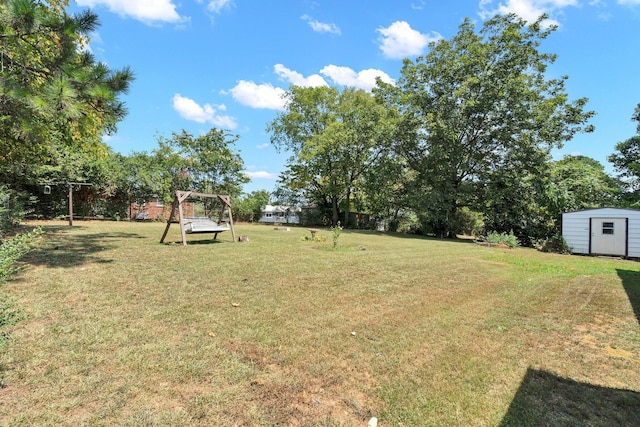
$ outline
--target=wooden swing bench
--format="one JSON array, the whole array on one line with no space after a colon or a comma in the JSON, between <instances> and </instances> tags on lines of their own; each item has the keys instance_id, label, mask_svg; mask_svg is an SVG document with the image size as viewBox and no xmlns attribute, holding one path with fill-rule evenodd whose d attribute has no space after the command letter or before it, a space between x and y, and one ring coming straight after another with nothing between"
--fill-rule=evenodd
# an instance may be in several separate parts
<instances>
[{"instance_id":1,"label":"wooden swing bench","mask_svg":"<svg viewBox=\"0 0 640 427\"><path fill-rule=\"evenodd\" d=\"M215 233L214 240L218 233L231 230L227 224L223 225L219 224L215 221L208 217L193 217L191 218L186 218L184 223L185 233L189 234L196 233Z\"/></svg>"},{"instance_id":2,"label":"wooden swing bench","mask_svg":"<svg viewBox=\"0 0 640 427\"><path fill-rule=\"evenodd\" d=\"M229 196L218 195L188 191L176 191L176 197L173 203L171 212L163 235L159 243L163 243L170 227L171 223L178 222L180 225L183 247L187 245L186 235L197 233L214 233L214 240L217 239L218 233L231 230L234 243L236 238L233 222L230 199ZM209 198L217 198L222 202L223 206L219 216L219 221L215 221L209 217L184 217L182 203L190 196ZM228 216L228 223L222 225L221 220L226 209ZM178 221L174 220L177 211L178 217Z\"/></svg>"}]
</instances>

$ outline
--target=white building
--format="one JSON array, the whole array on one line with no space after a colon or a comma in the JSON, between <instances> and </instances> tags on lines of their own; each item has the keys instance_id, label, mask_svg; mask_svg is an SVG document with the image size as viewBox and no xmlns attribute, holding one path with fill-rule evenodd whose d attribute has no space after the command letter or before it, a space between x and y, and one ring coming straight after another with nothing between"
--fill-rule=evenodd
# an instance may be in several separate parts
<instances>
[{"instance_id":1,"label":"white building","mask_svg":"<svg viewBox=\"0 0 640 427\"><path fill-rule=\"evenodd\" d=\"M261 216L258 222L265 223L275 223L296 224L300 224L300 219L301 207L295 207L275 205L266 205L261 210Z\"/></svg>"},{"instance_id":2,"label":"white building","mask_svg":"<svg viewBox=\"0 0 640 427\"><path fill-rule=\"evenodd\" d=\"M573 253L595 255L609 255L640 258L640 210L616 208L596 208L562 214L562 235Z\"/></svg>"}]
</instances>

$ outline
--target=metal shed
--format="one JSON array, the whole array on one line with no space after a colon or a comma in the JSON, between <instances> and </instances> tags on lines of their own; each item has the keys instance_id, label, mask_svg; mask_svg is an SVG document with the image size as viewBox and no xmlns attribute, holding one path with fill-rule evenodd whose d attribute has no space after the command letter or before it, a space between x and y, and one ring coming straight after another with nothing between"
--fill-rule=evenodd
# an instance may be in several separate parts
<instances>
[{"instance_id":1,"label":"metal shed","mask_svg":"<svg viewBox=\"0 0 640 427\"><path fill-rule=\"evenodd\" d=\"M562 235L574 254L579 254L621 256L635 258L640 258L640 210L607 207L562 213Z\"/></svg>"}]
</instances>

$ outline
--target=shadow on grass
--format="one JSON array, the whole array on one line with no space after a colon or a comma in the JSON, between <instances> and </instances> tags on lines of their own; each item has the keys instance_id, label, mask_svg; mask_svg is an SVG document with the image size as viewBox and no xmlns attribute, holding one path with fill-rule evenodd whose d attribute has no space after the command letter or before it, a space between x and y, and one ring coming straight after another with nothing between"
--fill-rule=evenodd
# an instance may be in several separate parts
<instances>
[{"instance_id":1,"label":"shadow on grass","mask_svg":"<svg viewBox=\"0 0 640 427\"><path fill-rule=\"evenodd\" d=\"M640 426L640 393L634 391L609 388L575 381L559 377L549 372L529 368L509 408L500 425L501 427L546 426Z\"/></svg>"},{"instance_id":2,"label":"shadow on grass","mask_svg":"<svg viewBox=\"0 0 640 427\"><path fill-rule=\"evenodd\" d=\"M469 244L475 243L474 239L470 238L463 238L459 237L453 238L440 238L433 235L428 235L414 234L386 231L368 230L354 229L345 229L341 232L355 234L360 233L375 236L381 236L415 240L427 240L445 242ZM329 234L331 233L331 229L320 229L321 231L325 231Z\"/></svg>"},{"instance_id":3,"label":"shadow on grass","mask_svg":"<svg viewBox=\"0 0 640 427\"><path fill-rule=\"evenodd\" d=\"M36 266L59 267L67 268L76 267L88 262L109 263L113 260L97 256L97 254L114 248L121 244L113 241L121 239L144 238L136 233L123 233L119 232L111 233L77 234L67 234L71 227L59 226L46 226L42 228L46 234L43 244L25 256L21 261ZM74 226L75 230L83 228Z\"/></svg>"},{"instance_id":4,"label":"shadow on grass","mask_svg":"<svg viewBox=\"0 0 640 427\"><path fill-rule=\"evenodd\" d=\"M634 271L617 269L617 273L621 280L635 314L639 324L640 322L640 272Z\"/></svg>"},{"instance_id":5,"label":"shadow on grass","mask_svg":"<svg viewBox=\"0 0 640 427\"><path fill-rule=\"evenodd\" d=\"M187 246L196 245L221 244L222 243L233 243L232 241L228 241L217 239L201 239L199 240L187 240ZM167 245L180 245L182 244L181 240L176 240L174 241L166 241L162 244Z\"/></svg>"}]
</instances>

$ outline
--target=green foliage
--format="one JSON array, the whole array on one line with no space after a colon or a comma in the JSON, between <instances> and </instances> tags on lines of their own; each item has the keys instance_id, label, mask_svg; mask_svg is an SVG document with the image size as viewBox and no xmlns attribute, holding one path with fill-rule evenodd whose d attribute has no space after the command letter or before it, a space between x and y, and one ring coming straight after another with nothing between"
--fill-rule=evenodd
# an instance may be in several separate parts
<instances>
[{"instance_id":1,"label":"green foliage","mask_svg":"<svg viewBox=\"0 0 640 427\"><path fill-rule=\"evenodd\" d=\"M511 248L515 248L521 245L517 237L512 232L508 233L501 233L493 231L487 234L486 239L487 243L491 245L499 245L501 244L506 245Z\"/></svg>"},{"instance_id":2,"label":"green foliage","mask_svg":"<svg viewBox=\"0 0 640 427\"><path fill-rule=\"evenodd\" d=\"M212 127L206 134L196 137L183 130L179 133L173 133L171 138L160 137L158 141L159 148L153 151L156 161L162 172L162 181L158 193L167 200L172 198L176 190L183 190L190 189L206 193L236 196L241 193L241 185L249 181L243 172L244 165L241 157L233 147L239 136Z\"/></svg>"},{"instance_id":3,"label":"green foliage","mask_svg":"<svg viewBox=\"0 0 640 427\"><path fill-rule=\"evenodd\" d=\"M585 156L575 156L567 155L562 159L550 164L549 204L551 216L558 217L563 212L599 207L612 206L616 204L622 192L622 182L611 177L606 173L602 164L595 160Z\"/></svg>"},{"instance_id":4,"label":"green foliage","mask_svg":"<svg viewBox=\"0 0 640 427\"><path fill-rule=\"evenodd\" d=\"M90 181L94 183L91 200L113 196L115 187L108 148L102 141L103 135L115 132L118 123L126 114L125 104L118 98L127 92L134 78L130 69L111 70L104 63L98 62L86 48L88 37L98 29L98 16L88 9L71 16L65 11L68 1L7 0L0 2L0 78L2 82L0 90L0 181L10 190L3 217L5 226L27 213L42 216L51 216L60 212L65 195L63 187L35 205L33 198L41 192L43 184ZM95 203L82 207L88 211L106 208Z\"/></svg>"},{"instance_id":5,"label":"green foliage","mask_svg":"<svg viewBox=\"0 0 640 427\"><path fill-rule=\"evenodd\" d=\"M2 235L1 233L8 230L17 224L23 215L23 205L12 196L14 193L5 186L0 184L0 238Z\"/></svg>"},{"instance_id":6,"label":"green foliage","mask_svg":"<svg viewBox=\"0 0 640 427\"><path fill-rule=\"evenodd\" d=\"M31 250L38 241L43 232L41 229L37 228L29 232L23 233L11 238L4 240L0 245L0 285L8 281L18 270L14 264L24 255ZM7 295L0 293L0 348L7 343L8 335L5 329L10 326L15 324L19 319L19 313L13 309L13 303Z\"/></svg>"},{"instance_id":7,"label":"green foliage","mask_svg":"<svg viewBox=\"0 0 640 427\"><path fill-rule=\"evenodd\" d=\"M332 235L333 247L334 249L338 247L339 240L341 232L343 228L340 224L339 220L336 226L331 227Z\"/></svg>"},{"instance_id":8,"label":"green foliage","mask_svg":"<svg viewBox=\"0 0 640 427\"><path fill-rule=\"evenodd\" d=\"M301 241L310 241L318 243L326 242L328 236L316 233L313 237L308 235L305 235L300 238Z\"/></svg>"},{"instance_id":9,"label":"green foliage","mask_svg":"<svg viewBox=\"0 0 640 427\"><path fill-rule=\"evenodd\" d=\"M84 47L89 37L98 27L98 16L88 10L72 16L68 15L63 8L35 0L8 0L0 3L0 36L2 40L2 49L0 53L2 86L0 93L0 160L12 162L32 161L46 155L49 145L52 141L72 147L79 147L99 145L102 135L116 130L116 123L126 115L124 103L118 99L119 95L126 93L134 76L128 68L118 71L112 71L103 63L98 62Z\"/></svg>"},{"instance_id":10,"label":"green foliage","mask_svg":"<svg viewBox=\"0 0 640 427\"><path fill-rule=\"evenodd\" d=\"M281 176L280 185L314 203L322 210L329 209L332 224L337 224L342 202L344 207L345 226L347 226L352 199L357 196L357 188L365 182L365 176L372 170L375 163L386 152L391 131L387 118L387 111L369 94L362 90L346 89L341 92L332 87L314 87L304 88L293 86L288 93L286 110L278 115L268 126L267 130L272 134L271 143L280 151L289 151L293 153L286 170Z\"/></svg>"},{"instance_id":11,"label":"green foliage","mask_svg":"<svg viewBox=\"0 0 640 427\"><path fill-rule=\"evenodd\" d=\"M547 252L563 254L567 254L571 253L571 249L562 235L558 234L555 234L542 242L538 248L543 252Z\"/></svg>"},{"instance_id":12,"label":"green foliage","mask_svg":"<svg viewBox=\"0 0 640 427\"><path fill-rule=\"evenodd\" d=\"M478 33L470 19L466 19L452 39L433 43L428 54L413 61L405 60L397 85L380 84L376 95L400 115L393 146L414 172L425 197L414 199L413 209L422 215L425 228L439 236L452 236L460 232L457 211L466 206L487 216L500 206L500 199L526 174L536 174L543 171L551 149L560 146L577 132L592 130L586 123L593 113L585 110L586 98L570 102L565 89L565 77L548 79L547 67L555 61L555 55L540 52L538 48L554 29L544 29L541 24L545 17L530 25L514 14L489 19ZM523 212L535 193L523 191L525 197L517 208ZM503 174L505 169L509 173L505 180ZM538 180L535 175L531 182Z\"/></svg>"},{"instance_id":13,"label":"green foliage","mask_svg":"<svg viewBox=\"0 0 640 427\"><path fill-rule=\"evenodd\" d=\"M270 195L268 191L264 190L257 190L259 191L254 191L248 194L244 194L239 197L232 200L233 214L236 221L253 222L259 220L263 207L269 203L270 199Z\"/></svg>"},{"instance_id":14,"label":"green foliage","mask_svg":"<svg viewBox=\"0 0 640 427\"><path fill-rule=\"evenodd\" d=\"M458 224L457 228L464 234L470 236L477 236L481 233L484 228L483 214L476 212L471 211L468 207L464 207L457 212L458 220L457 219Z\"/></svg>"},{"instance_id":15,"label":"green foliage","mask_svg":"<svg viewBox=\"0 0 640 427\"><path fill-rule=\"evenodd\" d=\"M632 116L632 120L637 122L637 135L616 144L615 148L616 152L608 156L608 160L613 164L615 169L619 174L624 191L621 197L620 205L624 206L637 208L640 203L640 107L640 103L636 107Z\"/></svg>"}]
</instances>

